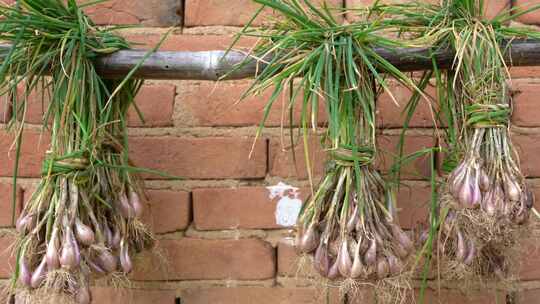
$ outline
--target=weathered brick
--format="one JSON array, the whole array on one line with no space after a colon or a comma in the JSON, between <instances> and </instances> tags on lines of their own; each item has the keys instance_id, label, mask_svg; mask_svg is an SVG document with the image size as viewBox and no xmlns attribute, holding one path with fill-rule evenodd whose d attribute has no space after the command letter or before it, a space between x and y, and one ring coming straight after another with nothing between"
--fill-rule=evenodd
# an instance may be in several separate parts
<instances>
[{"instance_id":1,"label":"weathered brick","mask_svg":"<svg viewBox=\"0 0 540 304\"><path fill-rule=\"evenodd\" d=\"M269 190L264 187L241 187L237 188L206 188L194 189L193 194L194 223L197 230L244 229L269 229L282 228L283 226L277 224L276 215L276 210L279 199L279 197L271 199L269 196ZM299 192L299 199L308 194L308 189L301 189ZM294 198L292 194L288 196Z\"/></svg>"},{"instance_id":2,"label":"weathered brick","mask_svg":"<svg viewBox=\"0 0 540 304\"><path fill-rule=\"evenodd\" d=\"M400 136L398 135L382 135L377 137L379 148L381 155L378 167L386 172L390 170L394 162L394 157L398 155L399 151L396 149ZM431 175L429 161L429 154L426 154L415 159L407 164L403 164L401 171L401 177L405 179L423 179ZM435 146L435 141L433 137L425 135L414 135L410 134L405 137L404 145L403 156L407 156L426 148L430 148Z\"/></svg>"},{"instance_id":3,"label":"weathered brick","mask_svg":"<svg viewBox=\"0 0 540 304\"><path fill-rule=\"evenodd\" d=\"M383 93L377 101L377 117L379 127L386 128L401 128L405 121L406 116L404 112L409 101L412 96L412 91L404 86L399 84L392 84L390 91L392 95L388 92ZM430 109L436 105L436 103L426 100L426 98L421 98L409 123L409 127L416 127L420 128L431 127L435 126L434 119L435 115L434 110ZM432 87L429 87L426 91L426 97L431 98L436 95Z\"/></svg>"},{"instance_id":4,"label":"weathered brick","mask_svg":"<svg viewBox=\"0 0 540 304\"><path fill-rule=\"evenodd\" d=\"M163 51L199 51L222 50L228 49L234 40L234 35L215 35L211 34L201 35L184 35L170 34L163 42L160 48ZM127 40L133 43L133 47L146 49L155 47L162 40L162 34L158 33L131 33L125 35ZM255 44L257 40L249 37L244 37L239 40L235 47L236 48L250 48Z\"/></svg>"},{"instance_id":5,"label":"weathered brick","mask_svg":"<svg viewBox=\"0 0 540 304\"><path fill-rule=\"evenodd\" d=\"M341 296L336 288L330 289L328 296L329 302L327 299L326 288L314 289L316 288L290 288L276 287L272 288L266 287L214 287L216 288L187 289L183 291L181 297L182 303L189 304L204 304L208 303L231 304L246 304L250 303L265 304L316 304L314 303L337 304L342 303Z\"/></svg>"},{"instance_id":6,"label":"weathered brick","mask_svg":"<svg viewBox=\"0 0 540 304\"><path fill-rule=\"evenodd\" d=\"M528 24L540 24L540 11L536 10L523 15L522 15L517 18L517 21ZM513 2L513 6L519 8L523 10L526 10L532 7L532 6L540 4L540 1L536 0L514 0Z\"/></svg>"},{"instance_id":7,"label":"weathered brick","mask_svg":"<svg viewBox=\"0 0 540 304\"><path fill-rule=\"evenodd\" d=\"M180 240L163 240L159 242L158 247L163 253L165 260L155 255L142 258L141 263L136 268L134 279L139 280L201 280L205 279L218 280L222 279L243 280L255 280L272 278L275 274L275 251L270 244L258 239L220 240L213 240L185 238Z\"/></svg>"},{"instance_id":8,"label":"weathered brick","mask_svg":"<svg viewBox=\"0 0 540 304\"><path fill-rule=\"evenodd\" d=\"M253 142L253 138L183 138L168 136L158 137L130 137L130 154L136 166L162 171L172 175L190 178L208 179L213 178L260 178L266 175L266 141L262 138L256 145L251 159L248 158ZM161 178L157 175L153 175L148 178Z\"/></svg>"},{"instance_id":9,"label":"weathered brick","mask_svg":"<svg viewBox=\"0 0 540 304\"><path fill-rule=\"evenodd\" d=\"M174 290L127 289L120 289L104 287L95 287L91 289L93 303L108 304L130 303L131 304L149 304L153 303L166 304L175 304L175 300L176 298Z\"/></svg>"},{"instance_id":10,"label":"weathered brick","mask_svg":"<svg viewBox=\"0 0 540 304\"><path fill-rule=\"evenodd\" d=\"M155 85L146 85L141 88L135 99L135 103L141 112L144 119L144 124L141 120L134 106L132 106L128 112L128 125L136 127L160 127L171 126L173 123L172 119L175 95L176 95L176 89L174 85L162 84L157 84Z\"/></svg>"},{"instance_id":11,"label":"weathered brick","mask_svg":"<svg viewBox=\"0 0 540 304\"><path fill-rule=\"evenodd\" d=\"M540 152L540 135L534 134L520 134L512 137L512 140L516 147L520 158L522 173L529 177L536 177L540 176L540 165L537 161L537 158Z\"/></svg>"},{"instance_id":12,"label":"weathered brick","mask_svg":"<svg viewBox=\"0 0 540 304\"><path fill-rule=\"evenodd\" d=\"M284 147L280 142L280 138L271 139L269 153L270 153L269 170L271 175L286 178L293 178L306 179L308 176L307 166L305 157L303 139L300 137L295 139L296 143L294 149L294 157L290 146L290 142L288 138L284 139ZM327 157L325 152L321 145L318 137L312 135L308 140L308 151L312 174L315 176L319 176L323 174L326 157Z\"/></svg>"},{"instance_id":13,"label":"weathered brick","mask_svg":"<svg viewBox=\"0 0 540 304\"><path fill-rule=\"evenodd\" d=\"M196 26L213 26L217 25L234 26L242 26L248 23L257 10L262 6L250 0L186 0L185 25L189 27ZM262 24L268 16L272 14L271 10L267 9L256 19L252 25L256 26ZM328 5L336 7L341 7L343 1L339 0L326 0ZM341 20L339 14L336 14L336 19ZM319 4L318 1L312 1L315 5Z\"/></svg>"},{"instance_id":14,"label":"weathered brick","mask_svg":"<svg viewBox=\"0 0 540 304\"><path fill-rule=\"evenodd\" d=\"M11 103L6 99L8 98L0 98L0 123L5 123L9 121L11 119L12 111Z\"/></svg>"},{"instance_id":15,"label":"weathered brick","mask_svg":"<svg viewBox=\"0 0 540 304\"><path fill-rule=\"evenodd\" d=\"M138 24L146 26L168 26L179 25L181 22L181 1L177 0L112 0L88 7L85 11L94 22L99 25L119 24L123 25ZM88 2L86 1L78 1L81 2Z\"/></svg>"},{"instance_id":16,"label":"weathered brick","mask_svg":"<svg viewBox=\"0 0 540 304\"><path fill-rule=\"evenodd\" d=\"M444 289L437 290L427 289L425 293L424 303L437 304L501 304L506 303L506 295L502 292L490 289L486 289L482 291L468 290L464 293L464 291ZM418 301L418 290L415 291L416 297L415 297ZM409 301L408 304L417 303L417 301Z\"/></svg>"},{"instance_id":17,"label":"weathered brick","mask_svg":"<svg viewBox=\"0 0 540 304\"><path fill-rule=\"evenodd\" d=\"M21 177L36 177L40 176L42 162L45 156L50 140L49 136L45 134L41 134L37 132L29 131L24 131L21 149L18 175ZM12 176L14 173L14 165L16 157L15 145L14 144L15 137L12 132L0 131L0 155L4 156L5 161L0 164L0 176Z\"/></svg>"},{"instance_id":18,"label":"weathered brick","mask_svg":"<svg viewBox=\"0 0 540 304\"><path fill-rule=\"evenodd\" d=\"M519 277L521 280L528 281L536 280L540 279L540 248L537 239L531 236L527 239L522 240L521 256Z\"/></svg>"},{"instance_id":19,"label":"weathered brick","mask_svg":"<svg viewBox=\"0 0 540 304\"><path fill-rule=\"evenodd\" d=\"M148 190L148 198L150 207L150 211L145 214L144 222L150 225L155 233L166 233L181 230L185 230L189 225L191 218L191 209L190 194L185 191L155 190Z\"/></svg>"},{"instance_id":20,"label":"weathered brick","mask_svg":"<svg viewBox=\"0 0 540 304\"><path fill-rule=\"evenodd\" d=\"M176 91L175 86L161 83L151 85L147 84L142 86L139 92L135 98L135 102L143 116L145 123L142 122L133 106L130 107L127 114L128 122L128 126L133 127L163 127L172 125L172 118L174 102ZM27 103L27 108L25 116L25 122L33 124L43 124L44 115L50 102L48 92L43 93L41 90L35 90L30 93Z\"/></svg>"},{"instance_id":21,"label":"weathered brick","mask_svg":"<svg viewBox=\"0 0 540 304\"><path fill-rule=\"evenodd\" d=\"M218 83L205 81L203 82L191 82L187 83L181 87L182 91L178 98L178 106L181 111L179 124L183 125L198 126L240 126L259 125L264 117L265 108L272 94L273 88L269 89L257 96L250 96L240 101L241 96L251 85L251 81L223 81ZM271 108L265 124L267 126L289 126L289 105L284 95L275 101ZM293 112L293 124L297 126L300 119L302 109L301 96L298 99ZM323 122L325 115L318 115L319 122Z\"/></svg>"},{"instance_id":22,"label":"weathered brick","mask_svg":"<svg viewBox=\"0 0 540 304\"><path fill-rule=\"evenodd\" d=\"M13 236L5 235L0 237L0 279L10 278L14 269L15 262L15 258L13 250L13 244L15 240Z\"/></svg>"},{"instance_id":23,"label":"weathered brick","mask_svg":"<svg viewBox=\"0 0 540 304\"><path fill-rule=\"evenodd\" d=\"M512 89L514 93L513 104L512 122L516 125L526 127L535 127L540 126L540 121L538 121L538 116L536 111L537 107L537 97L540 93L540 83L533 83L526 81L514 81L513 84Z\"/></svg>"},{"instance_id":24,"label":"weathered brick","mask_svg":"<svg viewBox=\"0 0 540 304\"><path fill-rule=\"evenodd\" d=\"M312 260L306 257L301 257L296 251L294 247L294 239L291 237L280 240L277 247L277 256L278 274L279 276L296 277L317 277L318 275L316 271L313 267Z\"/></svg>"},{"instance_id":25,"label":"weathered brick","mask_svg":"<svg viewBox=\"0 0 540 304\"><path fill-rule=\"evenodd\" d=\"M510 70L510 74L512 78L538 78L540 75L540 67L534 66L519 66L517 67L511 67Z\"/></svg>"},{"instance_id":26,"label":"weathered brick","mask_svg":"<svg viewBox=\"0 0 540 304\"><path fill-rule=\"evenodd\" d=\"M10 227L14 226L12 219L12 214L14 210L17 218L22 208L23 191L20 186L16 186L17 197L15 206L13 206L13 201L12 197L13 189L13 185L5 183L0 183L0 210L3 210L0 213L0 227Z\"/></svg>"},{"instance_id":27,"label":"weathered brick","mask_svg":"<svg viewBox=\"0 0 540 304\"><path fill-rule=\"evenodd\" d=\"M524 290L517 292L517 302L515 303L524 304L537 304L540 297L540 289L530 289L528 290Z\"/></svg>"},{"instance_id":28,"label":"weathered brick","mask_svg":"<svg viewBox=\"0 0 540 304\"><path fill-rule=\"evenodd\" d=\"M429 211L429 207L431 196L431 188L429 184L425 183L403 183L400 188L396 196L398 211L399 225L405 229L412 229L418 227L418 223L426 222Z\"/></svg>"}]
</instances>

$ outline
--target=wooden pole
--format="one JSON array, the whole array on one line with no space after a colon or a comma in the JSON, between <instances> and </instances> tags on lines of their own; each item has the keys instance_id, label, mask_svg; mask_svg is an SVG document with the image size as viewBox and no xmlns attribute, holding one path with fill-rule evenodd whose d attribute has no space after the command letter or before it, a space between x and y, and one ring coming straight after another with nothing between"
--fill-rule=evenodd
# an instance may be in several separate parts
<instances>
[{"instance_id":1,"label":"wooden pole","mask_svg":"<svg viewBox=\"0 0 540 304\"><path fill-rule=\"evenodd\" d=\"M151 79L205 80L217 80L227 75L227 79L241 79L253 77L256 73L264 68L264 64L257 64L256 60L229 74L237 64L241 63L247 57L243 52L231 51L224 57L225 51L180 52L158 51L150 56L138 70L135 74L135 77ZM430 69L432 64L428 48L410 48L408 49L375 49L376 52L402 71L412 71ZM97 70L106 77L119 78L127 74L145 55L147 51L141 50L123 50L98 59L96 63ZM510 42L505 56L509 66L533 66L540 65L540 41L516 41ZM451 66L455 54L451 51L440 51L434 55L440 66L447 68ZM10 45L0 45L0 54L5 53L9 49Z\"/></svg>"}]
</instances>

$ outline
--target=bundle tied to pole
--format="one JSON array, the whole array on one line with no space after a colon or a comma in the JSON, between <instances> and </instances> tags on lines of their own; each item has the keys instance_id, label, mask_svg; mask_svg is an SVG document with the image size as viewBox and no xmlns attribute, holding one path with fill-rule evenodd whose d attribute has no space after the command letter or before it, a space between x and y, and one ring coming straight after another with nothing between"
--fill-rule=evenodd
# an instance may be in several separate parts
<instances>
[{"instance_id":1,"label":"bundle tied to pole","mask_svg":"<svg viewBox=\"0 0 540 304\"><path fill-rule=\"evenodd\" d=\"M443 137L448 147L444 154L443 167L448 173L439 189L439 202L435 206L429 224L437 229L421 233L420 240L433 242L433 265L438 267L437 272L443 279L453 280L459 279L462 287L469 288L471 283L494 282L510 283L512 278L516 275L519 240L525 229L535 199L522 173L517 152L511 140L510 125L511 109L510 74L504 58L509 49L503 46L515 39L540 38L540 32L528 27L511 26L510 22L522 15L540 8L538 4L526 10L518 7L503 11L493 18L486 18L484 14L487 2L480 0L445 0L438 4L415 2L378 7L379 12L403 25L400 30L411 38L431 46L434 54L439 49L452 49L455 54L452 66L448 69L442 69L433 59L433 69L424 73L421 82L426 86L434 77L439 104L439 122L447 126Z\"/></svg>"},{"instance_id":2,"label":"bundle tied to pole","mask_svg":"<svg viewBox=\"0 0 540 304\"><path fill-rule=\"evenodd\" d=\"M292 142L295 143L292 127L298 124L306 157L309 179L314 186L312 193L303 206L297 222L296 247L299 252L310 257L323 282L339 285L345 292L363 285L379 286L375 291L391 302L399 294L409 289L409 263L414 244L397 222L394 189L385 180L374 164L377 157L376 100L381 93L388 91L393 98L387 76L415 91L415 85L408 77L374 51L376 47L389 49L407 46L402 42L388 37L385 32L393 26L383 19L370 19L368 10L353 24L340 24L334 17L343 11L324 5L317 7L312 0L254 0L275 13L269 26L259 29L246 28L239 34L260 39L245 64L254 58L266 66L256 76L253 84L243 96L256 95L271 87L273 92L265 107L264 118L258 131L259 137L271 107L283 96L284 118L288 116ZM321 142L329 157L324 174L319 183L314 183L310 167L308 137L322 132ZM324 108L326 128L319 128L319 114ZM300 121L293 121L295 109L301 109Z\"/></svg>"},{"instance_id":3,"label":"bundle tied to pole","mask_svg":"<svg viewBox=\"0 0 540 304\"><path fill-rule=\"evenodd\" d=\"M126 41L113 33L114 28L98 29L74 0L19 0L14 7L0 6L0 40L11 43L12 47L0 66L0 91L7 96L14 112L9 127L16 132L17 160L19 159L20 147L25 140L23 128L31 97L37 91L46 107L43 118L43 131L50 134L51 141L42 168L41 179L35 191L25 203L22 213L16 222L17 240L15 244L16 265L9 291L16 296L17 303L91 303L90 287L91 280L102 277L124 281L133 268L133 255L153 245L153 237L140 220L143 213L144 193L136 172L141 171L130 163L128 153L126 115L143 81L128 78L117 80L105 79L98 75L93 63L96 58L129 47Z\"/></svg>"}]
</instances>

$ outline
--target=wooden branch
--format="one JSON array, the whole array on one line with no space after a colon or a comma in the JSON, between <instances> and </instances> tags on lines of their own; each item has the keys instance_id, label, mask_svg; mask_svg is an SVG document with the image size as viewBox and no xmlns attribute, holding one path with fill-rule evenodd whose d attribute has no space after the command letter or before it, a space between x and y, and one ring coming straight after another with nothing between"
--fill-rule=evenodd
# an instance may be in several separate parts
<instances>
[{"instance_id":1,"label":"wooden branch","mask_svg":"<svg viewBox=\"0 0 540 304\"><path fill-rule=\"evenodd\" d=\"M135 77L151 79L205 80L217 80L233 70L234 66L244 60L246 55L236 51L231 51L223 58L225 51L182 52L160 51L151 55L144 63L135 74ZM412 71L430 69L432 65L428 49L424 48L411 48L409 49L376 49L375 51L402 71ZM106 77L117 78L124 76L144 57L147 51L141 50L124 50L98 59L96 63L97 70ZM540 65L540 41L514 41L510 44L506 53L506 59L509 66L533 66ZM253 77L257 71L264 68L263 64L258 65L254 59L248 64L228 75L226 79L240 79ZM439 51L436 55L436 59L441 67L450 67L455 54L450 51ZM0 45L0 57L9 49L10 45Z\"/></svg>"}]
</instances>

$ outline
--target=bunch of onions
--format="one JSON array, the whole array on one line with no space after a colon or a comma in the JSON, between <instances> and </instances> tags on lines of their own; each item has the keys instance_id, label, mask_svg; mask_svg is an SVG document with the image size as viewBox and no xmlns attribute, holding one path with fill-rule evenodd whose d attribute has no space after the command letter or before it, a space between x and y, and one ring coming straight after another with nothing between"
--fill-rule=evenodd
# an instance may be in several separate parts
<instances>
[{"instance_id":1,"label":"bunch of onions","mask_svg":"<svg viewBox=\"0 0 540 304\"><path fill-rule=\"evenodd\" d=\"M394 208L385 185L378 172L369 165L361 167L361 179L357 180L354 174L354 170L351 166L335 165L327 173L317 192L307 203L306 208L299 220L296 244L299 251L313 256L314 267L320 275L331 280L347 279L360 280L380 280L401 274L413 249L413 243L409 237L393 220L389 214ZM348 191L349 187L355 190Z\"/></svg>"},{"instance_id":2,"label":"bunch of onions","mask_svg":"<svg viewBox=\"0 0 540 304\"><path fill-rule=\"evenodd\" d=\"M388 278L403 274L413 246L408 236L395 221L395 202L392 193L373 163L377 155L376 130L376 101L380 93L387 90L389 86L382 73L389 75L408 88L416 89L413 81L387 61L372 50L377 47L404 47L403 42L386 37L384 32L391 26L382 19L375 21L367 10L355 23L344 25L337 22L331 12L336 11L326 7L318 8L310 1L284 0L280 1L254 0L272 9L281 16L277 22L273 18L272 26L259 30L249 31L249 36L259 37L259 44L252 50L255 58L273 58L255 79L254 83L244 95L257 94L273 85L274 91L265 110L265 117L278 96L287 95L290 111L294 109L298 100L302 100L302 112L299 123L306 144L311 130L317 131L318 109L324 108L328 123L321 143L329 153L330 159L320 183L313 190L313 194L304 205L297 222L296 246L299 252L311 255L316 269L322 276L331 280L374 281L381 283ZM307 172L313 186L311 171Z\"/></svg>"},{"instance_id":3,"label":"bunch of onions","mask_svg":"<svg viewBox=\"0 0 540 304\"><path fill-rule=\"evenodd\" d=\"M29 303L40 302L43 294L59 294L71 296L76 303L84 304L92 302L89 287L92 279L110 275L111 278L126 277L133 269L132 255L152 246L153 238L141 221L144 193L128 157L126 115L142 82L130 79L105 79L98 75L94 66L95 57L129 47L125 40L113 34L110 29L97 29L74 1L50 0L20 0L15 8L0 6L0 39L12 43L12 49L4 60L0 80L0 90L9 93L14 110L10 128L22 128L30 94L37 89L47 90L41 95L49 102L44 121L44 129L51 134L51 142L43 165L41 182L27 203L15 225L19 235L15 245L17 263L11 286L11 292L18 295L27 294ZM24 133L17 129L17 145L24 141ZM51 77L43 75L48 68Z\"/></svg>"}]
</instances>

